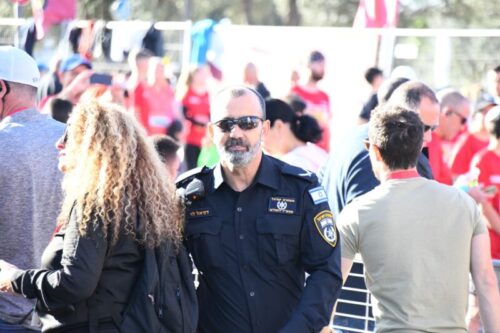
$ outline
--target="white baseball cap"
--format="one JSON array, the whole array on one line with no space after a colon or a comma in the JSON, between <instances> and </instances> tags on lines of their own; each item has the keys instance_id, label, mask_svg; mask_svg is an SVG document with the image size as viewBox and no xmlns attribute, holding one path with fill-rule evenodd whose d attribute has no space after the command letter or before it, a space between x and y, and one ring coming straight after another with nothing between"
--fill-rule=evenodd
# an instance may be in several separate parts
<instances>
[{"instance_id":1,"label":"white baseball cap","mask_svg":"<svg viewBox=\"0 0 500 333\"><path fill-rule=\"evenodd\" d=\"M10 46L0 46L0 80L4 80L8 81L32 86L38 88L40 77L40 73L36 62L30 55L21 49Z\"/></svg>"}]
</instances>

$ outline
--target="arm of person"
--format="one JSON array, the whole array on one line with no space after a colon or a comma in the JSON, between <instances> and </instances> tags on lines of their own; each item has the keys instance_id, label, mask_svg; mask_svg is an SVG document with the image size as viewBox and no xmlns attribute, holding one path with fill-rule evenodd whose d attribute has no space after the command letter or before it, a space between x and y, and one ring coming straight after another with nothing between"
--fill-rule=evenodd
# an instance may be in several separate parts
<instances>
[{"instance_id":1,"label":"arm of person","mask_svg":"<svg viewBox=\"0 0 500 333\"><path fill-rule=\"evenodd\" d=\"M323 189L316 184L307 191L304 196L304 209L303 224L301 234L301 257L306 271L310 274L308 278L299 303L286 324L279 332L318 332L328 325L333 308L342 286L342 277L340 265L340 243L333 215L326 201L326 194ZM314 200L309 193L315 189L323 191L324 199Z\"/></svg>"},{"instance_id":2,"label":"arm of person","mask_svg":"<svg viewBox=\"0 0 500 333\"><path fill-rule=\"evenodd\" d=\"M479 187L477 186L469 189L468 194L475 200L478 205L480 209L481 214L484 218L488 227L496 233L500 235L500 216L493 206L489 200L490 196Z\"/></svg>"},{"instance_id":3,"label":"arm of person","mask_svg":"<svg viewBox=\"0 0 500 333\"><path fill-rule=\"evenodd\" d=\"M473 280L476 288L481 318L483 322L485 332L500 332L500 297L495 274L493 270L490 252L490 241L487 233L483 233L473 236L471 250L471 271Z\"/></svg>"},{"instance_id":4,"label":"arm of person","mask_svg":"<svg viewBox=\"0 0 500 333\"><path fill-rule=\"evenodd\" d=\"M90 233L82 237L78 229L77 215L73 212L66 228L61 262L62 268L57 270L37 269L19 270L12 276L12 283L14 291L23 295L28 298L36 298L43 307L49 311L67 306L84 300L90 297L96 289L102 270L108 247L107 241L103 234L98 231Z\"/></svg>"}]
</instances>

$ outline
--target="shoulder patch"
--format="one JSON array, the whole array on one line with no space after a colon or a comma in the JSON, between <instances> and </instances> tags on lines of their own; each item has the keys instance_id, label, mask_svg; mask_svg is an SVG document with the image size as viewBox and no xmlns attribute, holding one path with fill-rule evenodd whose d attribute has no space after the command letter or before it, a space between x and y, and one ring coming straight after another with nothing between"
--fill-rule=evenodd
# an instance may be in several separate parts
<instances>
[{"instance_id":1,"label":"shoulder patch","mask_svg":"<svg viewBox=\"0 0 500 333\"><path fill-rule=\"evenodd\" d=\"M205 166L201 166L203 167L198 167L187 171L180 175L179 175L175 181L176 186L178 187L182 186L196 176L200 174L204 174L210 171L210 168L209 168Z\"/></svg>"},{"instance_id":2,"label":"shoulder patch","mask_svg":"<svg viewBox=\"0 0 500 333\"><path fill-rule=\"evenodd\" d=\"M318 231L321 236L327 243L333 247L335 247L337 243L337 233L333 216L332 212L329 210L323 210L314 216L314 223Z\"/></svg>"},{"instance_id":3,"label":"shoulder patch","mask_svg":"<svg viewBox=\"0 0 500 333\"><path fill-rule=\"evenodd\" d=\"M312 172L299 167L293 166L288 164L284 164L281 170L283 174L294 176L296 177L307 181L313 183L317 181L317 179L316 175Z\"/></svg>"},{"instance_id":4,"label":"shoulder patch","mask_svg":"<svg viewBox=\"0 0 500 333\"><path fill-rule=\"evenodd\" d=\"M328 200L326 192L322 186L319 186L308 190L310 196L314 204L317 205L321 203L328 202Z\"/></svg>"}]
</instances>

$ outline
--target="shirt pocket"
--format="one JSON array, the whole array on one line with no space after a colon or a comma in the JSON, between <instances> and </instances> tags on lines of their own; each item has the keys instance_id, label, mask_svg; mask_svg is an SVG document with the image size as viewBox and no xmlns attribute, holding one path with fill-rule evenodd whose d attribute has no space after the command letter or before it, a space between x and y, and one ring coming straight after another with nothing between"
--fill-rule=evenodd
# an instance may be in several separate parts
<instances>
[{"instance_id":1,"label":"shirt pocket","mask_svg":"<svg viewBox=\"0 0 500 333\"><path fill-rule=\"evenodd\" d=\"M225 259L221 241L222 220L214 218L196 218L194 219L188 219L185 228L185 234L187 247L193 258L195 264L198 269L203 272L215 268L223 268L225 265Z\"/></svg>"},{"instance_id":2,"label":"shirt pocket","mask_svg":"<svg viewBox=\"0 0 500 333\"><path fill-rule=\"evenodd\" d=\"M259 252L259 258L262 263L267 266L282 266L296 263L299 259L300 247L300 234L302 217L294 215L285 215L277 214L275 215L266 215L262 216L257 219L257 225Z\"/></svg>"}]
</instances>

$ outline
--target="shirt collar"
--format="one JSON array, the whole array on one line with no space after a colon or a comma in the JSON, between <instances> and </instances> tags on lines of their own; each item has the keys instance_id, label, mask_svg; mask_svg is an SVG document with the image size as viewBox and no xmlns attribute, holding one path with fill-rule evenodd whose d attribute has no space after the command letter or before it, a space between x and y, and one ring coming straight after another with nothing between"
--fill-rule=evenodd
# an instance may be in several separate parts
<instances>
[{"instance_id":1,"label":"shirt collar","mask_svg":"<svg viewBox=\"0 0 500 333\"><path fill-rule=\"evenodd\" d=\"M258 183L270 187L274 189L278 189L279 185L280 173L281 175L279 166L272 162L272 158L263 153L262 152L262 159L256 174L253 184ZM214 179L213 186L213 190L218 189L221 184L224 183L223 173L221 163L219 162L214 169L213 175Z\"/></svg>"}]
</instances>

